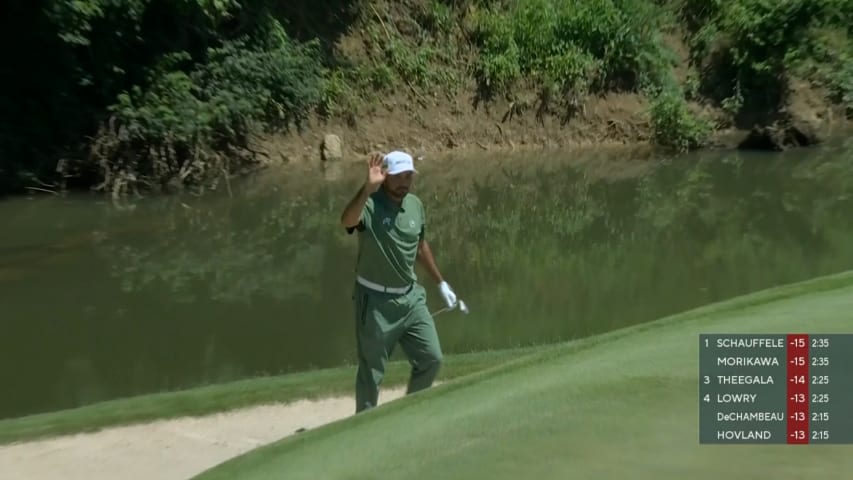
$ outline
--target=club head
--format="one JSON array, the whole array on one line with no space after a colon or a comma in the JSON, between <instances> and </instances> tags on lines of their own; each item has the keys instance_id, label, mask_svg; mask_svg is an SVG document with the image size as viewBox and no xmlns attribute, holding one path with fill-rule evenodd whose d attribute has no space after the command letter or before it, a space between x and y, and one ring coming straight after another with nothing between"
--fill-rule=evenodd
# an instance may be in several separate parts
<instances>
[{"instance_id":1,"label":"club head","mask_svg":"<svg viewBox=\"0 0 853 480\"><path fill-rule=\"evenodd\" d=\"M460 300L459 299L458 306L459 308L463 313L468 314L469 312L467 306L464 301Z\"/></svg>"}]
</instances>

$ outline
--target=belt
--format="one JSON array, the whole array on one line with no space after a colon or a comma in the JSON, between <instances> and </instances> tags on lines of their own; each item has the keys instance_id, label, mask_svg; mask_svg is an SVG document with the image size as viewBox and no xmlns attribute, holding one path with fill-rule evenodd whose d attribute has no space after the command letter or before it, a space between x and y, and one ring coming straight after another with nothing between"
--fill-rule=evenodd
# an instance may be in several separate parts
<instances>
[{"instance_id":1,"label":"belt","mask_svg":"<svg viewBox=\"0 0 853 480\"><path fill-rule=\"evenodd\" d=\"M365 279L361 276L357 276L357 282L362 285L373 290L385 293L391 293L404 294L411 290L412 285L407 286L403 287L389 287L378 284Z\"/></svg>"}]
</instances>

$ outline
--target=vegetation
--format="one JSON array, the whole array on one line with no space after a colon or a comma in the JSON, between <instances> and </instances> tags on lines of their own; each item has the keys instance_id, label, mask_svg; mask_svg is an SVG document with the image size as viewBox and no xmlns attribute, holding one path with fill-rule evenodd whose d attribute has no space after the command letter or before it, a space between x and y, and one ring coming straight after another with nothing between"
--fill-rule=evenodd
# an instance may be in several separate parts
<instances>
[{"instance_id":1,"label":"vegetation","mask_svg":"<svg viewBox=\"0 0 853 480\"><path fill-rule=\"evenodd\" d=\"M206 184L240 168L252 134L282 127L298 126L322 96L324 73L318 41L297 42L288 35L272 10L276 2L260 0L239 3L232 0L83 0L52 0L42 6L37 2L18 2L7 27L24 38L20 61L36 71L8 79L1 88L6 106L2 120L7 137L0 139L0 154L8 160L1 175L6 188L27 183L83 182L119 195L135 190L185 184Z\"/></svg>"},{"instance_id":2,"label":"vegetation","mask_svg":"<svg viewBox=\"0 0 853 480\"><path fill-rule=\"evenodd\" d=\"M652 3L639 0L626 0L599 2L570 2L550 0L534 0L497 4L475 17L474 36L481 50L477 71L481 91L488 96L513 90L523 78L525 83L541 90L539 112L546 111L555 103L566 122L582 108L583 98L589 94L617 90L644 91L654 100L651 112L656 142L684 150L701 146L709 132L709 124L689 113L684 97L671 74L676 61L673 52L664 45L661 35L667 21L663 11Z\"/></svg>"},{"instance_id":3,"label":"vegetation","mask_svg":"<svg viewBox=\"0 0 853 480\"><path fill-rule=\"evenodd\" d=\"M773 112L785 101L790 80L796 76L821 83L832 92L834 101L846 102L850 109L853 51L852 33L853 3L849 0L795 0L782 2L770 0L681 0L680 14L691 34L689 39L693 61L706 67L702 77L704 93L734 113Z\"/></svg>"},{"instance_id":4,"label":"vegetation","mask_svg":"<svg viewBox=\"0 0 853 480\"><path fill-rule=\"evenodd\" d=\"M560 96L582 96L588 93L620 89L636 90L641 88L662 86L674 61L670 52L664 47L660 36L662 25L661 12L649 2L634 0L595 2L570 2L550 0L498 2L474 17L474 37L481 50L477 71L481 87L489 92L511 89L521 78L540 84Z\"/></svg>"},{"instance_id":5,"label":"vegetation","mask_svg":"<svg viewBox=\"0 0 853 480\"><path fill-rule=\"evenodd\" d=\"M423 106L450 96L475 83L482 102L504 97L516 102L525 91L538 92L538 116L553 114L566 123L583 110L585 96L616 91L636 92L649 97L654 142L681 150L701 147L715 125L690 105L710 102L736 117L778 111L785 99L790 79L796 76L825 86L835 103L853 106L853 0L709 0L606 0L418 0L402 4L380 0L244 0L48 0L44 2L14 1L2 21L8 54L0 86L0 193L30 188L90 187L116 195L189 186L212 187L233 173L255 166L259 157L251 143L256 136L303 127L309 118L343 118L354 124L359 113L392 94L403 94ZM680 65L665 34L689 45L691 65ZM342 37L362 46L354 50L335 48ZM693 73L688 80L675 78L674 67L685 67Z\"/></svg>"}]
</instances>

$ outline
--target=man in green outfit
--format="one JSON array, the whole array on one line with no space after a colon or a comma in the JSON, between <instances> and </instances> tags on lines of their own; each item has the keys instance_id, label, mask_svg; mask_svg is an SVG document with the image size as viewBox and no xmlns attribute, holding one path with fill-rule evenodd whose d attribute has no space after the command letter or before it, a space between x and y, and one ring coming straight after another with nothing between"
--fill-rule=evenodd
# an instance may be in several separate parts
<instances>
[{"instance_id":1,"label":"man in green outfit","mask_svg":"<svg viewBox=\"0 0 853 480\"><path fill-rule=\"evenodd\" d=\"M357 349L359 362L356 378L356 413L376 406L386 363L398 341L409 359L412 369L406 393L413 393L430 387L437 374L443 356L433 318L427 308L425 288L419 284L414 269L416 261L420 261L434 279L448 307L453 308L457 302L456 295L440 274L425 236L425 212L421 200L409 192L416 172L411 155L396 151L385 155L373 154L368 161L368 173L366 181L343 211L340 221L349 234L358 231L359 244L354 295Z\"/></svg>"}]
</instances>

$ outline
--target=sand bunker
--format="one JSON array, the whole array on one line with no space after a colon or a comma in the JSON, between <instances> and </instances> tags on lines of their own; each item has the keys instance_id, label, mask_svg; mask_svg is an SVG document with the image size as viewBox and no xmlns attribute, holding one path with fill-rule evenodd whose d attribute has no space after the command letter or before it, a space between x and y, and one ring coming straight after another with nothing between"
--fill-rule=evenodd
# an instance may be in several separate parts
<instances>
[{"instance_id":1,"label":"sand bunker","mask_svg":"<svg viewBox=\"0 0 853 480\"><path fill-rule=\"evenodd\" d=\"M297 433L298 429L310 429L352 415L354 411L354 400L352 395L314 400L304 400L286 404L260 406L200 417L188 417L106 429L97 432L64 436L4 446L0 447L0 471L4 480L112 480L120 478L124 480L186 480L220 463L257 447ZM405 392L404 388L382 390L380 404L402 397Z\"/></svg>"}]
</instances>

